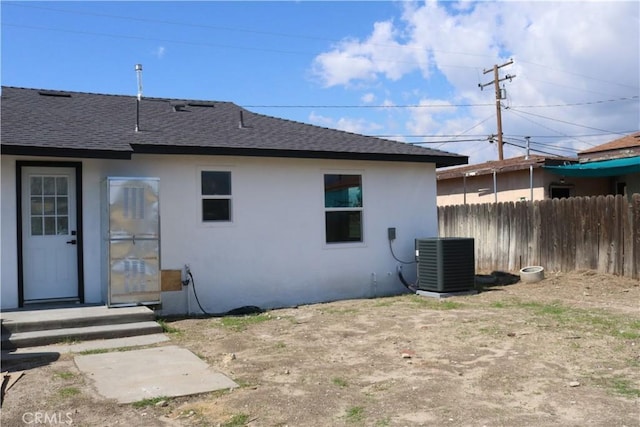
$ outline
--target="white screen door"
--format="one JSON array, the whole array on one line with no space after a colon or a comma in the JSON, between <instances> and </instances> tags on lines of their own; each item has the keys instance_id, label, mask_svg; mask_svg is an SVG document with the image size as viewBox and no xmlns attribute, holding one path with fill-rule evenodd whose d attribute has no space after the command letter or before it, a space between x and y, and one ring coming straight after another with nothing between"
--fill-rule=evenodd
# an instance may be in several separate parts
<instances>
[{"instance_id":1,"label":"white screen door","mask_svg":"<svg viewBox=\"0 0 640 427\"><path fill-rule=\"evenodd\" d=\"M55 299L78 299L76 204L75 169L58 167L23 167L22 172L22 230L23 252L23 294L25 303Z\"/></svg>"}]
</instances>

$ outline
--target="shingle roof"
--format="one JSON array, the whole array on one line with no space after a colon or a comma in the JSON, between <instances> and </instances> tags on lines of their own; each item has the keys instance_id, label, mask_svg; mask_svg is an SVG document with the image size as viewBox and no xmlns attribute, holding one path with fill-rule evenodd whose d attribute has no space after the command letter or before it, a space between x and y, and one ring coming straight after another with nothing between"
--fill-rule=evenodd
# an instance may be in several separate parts
<instances>
[{"instance_id":1,"label":"shingle roof","mask_svg":"<svg viewBox=\"0 0 640 427\"><path fill-rule=\"evenodd\" d=\"M627 148L640 148L640 131L614 140L580 152L577 154L580 156L587 154L601 153L606 151L619 150Z\"/></svg>"},{"instance_id":2,"label":"shingle roof","mask_svg":"<svg viewBox=\"0 0 640 427\"><path fill-rule=\"evenodd\" d=\"M438 167L465 164L468 157L438 150L434 150L394 141L325 128L254 113L229 102L142 98L139 108L139 131L135 132L136 122L136 97L75 92L63 92L11 87L2 87L1 121L2 129L1 138L2 152L8 154L32 154L57 156L129 158L132 153L158 153L236 155L422 162L436 163Z\"/></svg>"},{"instance_id":3,"label":"shingle roof","mask_svg":"<svg viewBox=\"0 0 640 427\"><path fill-rule=\"evenodd\" d=\"M475 176L491 174L495 171L499 173L528 169L530 165L536 168L552 165L560 165L578 162L576 158L560 157L549 157L537 155L530 155L528 160L522 156L501 160L493 161L441 170L437 172L437 180L444 180L458 178L465 176Z\"/></svg>"}]
</instances>

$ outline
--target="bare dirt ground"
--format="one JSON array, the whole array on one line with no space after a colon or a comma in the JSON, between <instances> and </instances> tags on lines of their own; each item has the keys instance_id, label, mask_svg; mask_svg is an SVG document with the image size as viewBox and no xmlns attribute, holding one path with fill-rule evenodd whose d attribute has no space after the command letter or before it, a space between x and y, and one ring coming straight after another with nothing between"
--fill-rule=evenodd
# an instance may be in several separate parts
<instances>
[{"instance_id":1,"label":"bare dirt ground","mask_svg":"<svg viewBox=\"0 0 640 427\"><path fill-rule=\"evenodd\" d=\"M282 309L247 317L169 320L166 324L173 343L187 348L241 385L236 390L122 406L99 397L90 380L75 368L72 355L63 355L57 362L29 370L8 392L2 406L2 426L33 425L38 412L51 418L57 413L56 423L91 426L438 426L640 426L640 281L592 273L549 274L540 283L490 287L477 295L438 300L411 295L365 300L352 300Z\"/></svg>"}]
</instances>

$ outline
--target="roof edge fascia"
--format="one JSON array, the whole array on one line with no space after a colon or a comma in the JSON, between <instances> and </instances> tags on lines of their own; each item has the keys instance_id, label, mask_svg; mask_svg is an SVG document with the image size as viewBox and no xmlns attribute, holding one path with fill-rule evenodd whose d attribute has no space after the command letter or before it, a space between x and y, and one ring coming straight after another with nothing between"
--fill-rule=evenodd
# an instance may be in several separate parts
<instances>
[{"instance_id":1,"label":"roof edge fascia","mask_svg":"<svg viewBox=\"0 0 640 427\"><path fill-rule=\"evenodd\" d=\"M362 160L425 163L435 163L437 167L452 166L466 164L468 157L454 155L450 156L370 153L339 152L331 151L284 150L253 148L221 147L181 146L157 145L132 144L135 154L145 154L208 155L231 156L261 157L280 158L322 159L339 160Z\"/></svg>"},{"instance_id":2,"label":"roof edge fascia","mask_svg":"<svg viewBox=\"0 0 640 427\"><path fill-rule=\"evenodd\" d=\"M60 158L64 157L73 158L85 158L108 159L130 159L132 152L128 151L100 150L75 149L67 148L41 147L8 145L3 144L0 149L1 155L16 155L27 156L50 157Z\"/></svg>"}]
</instances>

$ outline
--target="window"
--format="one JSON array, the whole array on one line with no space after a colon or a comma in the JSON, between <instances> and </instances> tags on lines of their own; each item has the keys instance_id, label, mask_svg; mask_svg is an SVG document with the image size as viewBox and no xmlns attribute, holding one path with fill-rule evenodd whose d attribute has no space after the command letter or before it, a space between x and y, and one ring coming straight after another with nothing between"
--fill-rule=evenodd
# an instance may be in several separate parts
<instances>
[{"instance_id":1,"label":"window","mask_svg":"<svg viewBox=\"0 0 640 427\"><path fill-rule=\"evenodd\" d=\"M225 171L201 171L201 187L202 209L202 222L226 222L231 221L231 172Z\"/></svg>"},{"instance_id":2,"label":"window","mask_svg":"<svg viewBox=\"0 0 640 427\"><path fill-rule=\"evenodd\" d=\"M567 198L572 197L572 190L573 190L571 186L563 185L551 185L550 188L550 196L552 199L557 198Z\"/></svg>"},{"instance_id":3,"label":"window","mask_svg":"<svg viewBox=\"0 0 640 427\"><path fill-rule=\"evenodd\" d=\"M363 238L362 217L363 213L362 192L362 179L361 175L335 174L324 174L325 217L326 243L362 242Z\"/></svg>"},{"instance_id":4,"label":"window","mask_svg":"<svg viewBox=\"0 0 640 427\"><path fill-rule=\"evenodd\" d=\"M68 208L69 202L67 177L59 176L30 176L30 205L31 235L69 235L69 215Z\"/></svg>"}]
</instances>

